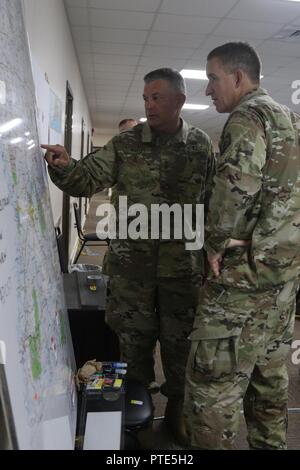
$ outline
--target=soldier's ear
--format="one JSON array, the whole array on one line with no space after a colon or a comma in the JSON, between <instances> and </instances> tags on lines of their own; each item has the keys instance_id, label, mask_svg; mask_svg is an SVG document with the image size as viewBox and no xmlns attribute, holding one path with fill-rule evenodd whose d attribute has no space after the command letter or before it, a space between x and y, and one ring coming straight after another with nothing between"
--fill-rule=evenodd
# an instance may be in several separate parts
<instances>
[{"instance_id":1,"label":"soldier's ear","mask_svg":"<svg viewBox=\"0 0 300 470\"><path fill-rule=\"evenodd\" d=\"M241 84L244 76L244 72L242 70L238 69L234 72L235 82L236 89L237 87L238 89Z\"/></svg>"},{"instance_id":2,"label":"soldier's ear","mask_svg":"<svg viewBox=\"0 0 300 470\"><path fill-rule=\"evenodd\" d=\"M186 96L182 93L178 94L178 102L180 109L182 108L186 100Z\"/></svg>"}]
</instances>

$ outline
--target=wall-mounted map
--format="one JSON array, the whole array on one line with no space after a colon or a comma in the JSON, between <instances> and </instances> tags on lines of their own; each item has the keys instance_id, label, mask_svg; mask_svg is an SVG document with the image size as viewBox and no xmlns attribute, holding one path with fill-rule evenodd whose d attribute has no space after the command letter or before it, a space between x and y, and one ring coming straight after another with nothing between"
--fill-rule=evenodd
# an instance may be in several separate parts
<instances>
[{"instance_id":1,"label":"wall-mounted map","mask_svg":"<svg viewBox=\"0 0 300 470\"><path fill-rule=\"evenodd\" d=\"M45 167L38 140L35 111L35 96L28 48L23 19L21 0L1 0L0 5L0 225L0 340L6 345L6 360L5 369L19 448L24 449L73 448L76 416L76 392L74 386L74 358L63 294L62 281L59 265Z\"/></svg>"}]
</instances>

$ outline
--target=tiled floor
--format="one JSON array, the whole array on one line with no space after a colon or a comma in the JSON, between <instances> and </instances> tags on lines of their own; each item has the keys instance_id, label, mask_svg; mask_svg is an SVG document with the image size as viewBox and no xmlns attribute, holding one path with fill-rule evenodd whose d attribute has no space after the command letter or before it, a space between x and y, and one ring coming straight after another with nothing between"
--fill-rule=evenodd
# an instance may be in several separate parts
<instances>
[{"instance_id":1,"label":"tiled floor","mask_svg":"<svg viewBox=\"0 0 300 470\"><path fill-rule=\"evenodd\" d=\"M300 449L300 365L293 365L289 357L288 364L290 382L289 403L290 413L289 411L288 445L289 449ZM152 428L142 431L139 436L141 444L144 449L170 450L183 449L175 443L171 436L162 419L155 419ZM80 258L79 262L90 264L95 264L102 265L104 253L105 249L97 247L92 247L84 251ZM107 198L106 192L95 195L92 199L88 216L85 226L86 231L93 231L96 224L95 219L95 212L96 208L100 202L104 202ZM163 417L166 403L166 398L159 393L152 396L155 409L155 418ZM239 435L236 444L236 449L248 449L246 437L246 427L242 416ZM159 384L163 383L164 379L160 361L159 348L158 344L156 355L156 379ZM300 340L300 320L296 320L295 331L295 340ZM299 411L291 411L296 408Z\"/></svg>"}]
</instances>

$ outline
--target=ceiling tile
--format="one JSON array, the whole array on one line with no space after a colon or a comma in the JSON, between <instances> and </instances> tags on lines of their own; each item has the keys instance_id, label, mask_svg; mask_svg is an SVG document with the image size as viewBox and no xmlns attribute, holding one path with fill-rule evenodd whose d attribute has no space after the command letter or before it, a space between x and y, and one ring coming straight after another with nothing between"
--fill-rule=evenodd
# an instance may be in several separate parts
<instances>
[{"instance_id":1,"label":"ceiling tile","mask_svg":"<svg viewBox=\"0 0 300 470\"><path fill-rule=\"evenodd\" d=\"M266 65L265 61L263 59L262 62L262 73L265 77L270 76L272 76L280 67L279 68L278 64L270 65L271 66Z\"/></svg>"},{"instance_id":2,"label":"ceiling tile","mask_svg":"<svg viewBox=\"0 0 300 470\"><path fill-rule=\"evenodd\" d=\"M231 41L235 41L234 33L231 32L233 31L229 31L227 37L223 35L224 36L220 35L215 36L215 32L214 31L214 35L209 35L205 41L203 41L199 50L195 52L194 56L197 57L198 51L201 56L202 52L201 49L206 49L210 51L211 50L221 45ZM262 40L257 40L249 37L245 35L243 38L243 41L249 42L255 47L262 42L260 41Z\"/></svg>"},{"instance_id":3,"label":"ceiling tile","mask_svg":"<svg viewBox=\"0 0 300 470\"><path fill-rule=\"evenodd\" d=\"M168 32L152 31L148 38L147 44L152 45L159 45L175 47L182 47L195 48L200 46L206 36L204 35L188 34Z\"/></svg>"},{"instance_id":4,"label":"ceiling tile","mask_svg":"<svg viewBox=\"0 0 300 470\"><path fill-rule=\"evenodd\" d=\"M231 19L223 19L219 25L215 29L213 34L216 36L230 37L235 40L243 40L244 38L251 39L267 39L275 33L280 30L280 26L278 24L270 23L266 23L254 21L239 20Z\"/></svg>"},{"instance_id":5,"label":"ceiling tile","mask_svg":"<svg viewBox=\"0 0 300 470\"><path fill-rule=\"evenodd\" d=\"M193 53L193 49L185 48L174 47L158 46L153 46L147 45L149 46L145 46L143 53L144 56L157 57L169 57L169 59L182 59L187 58Z\"/></svg>"},{"instance_id":6,"label":"ceiling tile","mask_svg":"<svg viewBox=\"0 0 300 470\"><path fill-rule=\"evenodd\" d=\"M148 70L156 68L167 67L175 68L176 69L180 69L184 68L185 60L172 59L168 57L161 58L155 57L144 56L140 58L139 66L143 66L147 68Z\"/></svg>"},{"instance_id":7,"label":"ceiling tile","mask_svg":"<svg viewBox=\"0 0 300 470\"><path fill-rule=\"evenodd\" d=\"M135 66L127 65L109 64L105 64L105 66L104 66L101 64L95 64L94 67L95 67L95 71L103 71L104 67L105 68L105 72L114 72L118 73L118 72L131 74L129 73L134 73L135 69Z\"/></svg>"},{"instance_id":8,"label":"ceiling tile","mask_svg":"<svg viewBox=\"0 0 300 470\"><path fill-rule=\"evenodd\" d=\"M154 15L150 13L115 11L93 9L89 9L89 14L90 24L95 27L114 28L123 29L144 30L148 30L153 22Z\"/></svg>"},{"instance_id":9,"label":"ceiling tile","mask_svg":"<svg viewBox=\"0 0 300 470\"><path fill-rule=\"evenodd\" d=\"M277 55L274 48L272 53L265 49L262 49L265 43L260 46L257 49L262 62L262 66L263 70L265 66L267 68L280 67L285 67L289 66L289 65L293 59L289 56L281 55ZM267 49L269 49L268 46Z\"/></svg>"},{"instance_id":10,"label":"ceiling tile","mask_svg":"<svg viewBox=\"0 0 300 470\"><path fill-rule=\"evenodd\" d=\"M277 56L294 57L300 57L300 48L299 44L292 43L273 40L274 41L266 41L260 46L259 51L268 55L268 54L272 54Z\"/></svg>"},{"instance_id":11,"label":"ceiling tile","mask_svg":"<svg viewBox=\"0 0 300 470\"><path fill-rule=\"evenodd\" d=\"M99 41L116 43L133 44L142 44L145 42L147 35L147 31L130 30L120 29L91 28L91 36L93 41Z\"/></svg>"},{"instance_id":12,"label":"ceiling tile","mask_svg":"<svg viewBox=\"0 0 300 470\"><path fill-rule=\"evenodd\" d=\"M101 95L105 94L110 93L110 96L114 94L117 94L126 95L128 91L129 86L129 82L128 85L125 87L124 88L120 87L115 87L113 91L111 88L105 87L96 87L95 90L96 93Z\"/></svg>"},{"instance_id":13,"label":"ceiling tile","mask_svg":"<svg viewBox=\"0 0 300 470\"><path fill-rule=\"evenodd\" d=\"M86 8L79 8L75 7L77 8L69 8L68 11L68 15L71 25L78 26L87 26L89 25L88 16L88 9Z\"/></svg>"},{"instance_id":14,"label":"ceiling tile","mask_svg":"<svg viewBox=\"0 0 300 470\"><path fill-rule=\"evenodd\" d=\"M85 75L89 73L90 71L90 73L94 73L94 64L92 63L88 63L88 62L86 63L81 63L81 66L84 71L84 73Z\"/></svg>"},{"instance_id":15,"label":"ceiling tile","mask_svg":"<svg viewBox=\"0 0 300 470\"><path fill-rule=\"evenodd\" d=\"M292 61L294 62L289 63L288 67L281 67L277 69L275 74L274 75L274 76L279 77L287 77L291 79L291 80L296 79L300 79L300 69L299 62L298 60Z\"/></svg>"},{"instance_id":16,"label":"ceiling tile","mask_svg":"<svg viewBox=\"0 0 300 470\"><path fill-rule=\"evenodd\" d=\"M112 10L123 10L136 11L153 12L157 9L159 5L161 0L89 0L90 7L96 8L100 8Z\"/></svg>"},{"instance_id":17,"label":"ceiling tile","mask_svg":"<svg viewBox=\"0 0 300 470\"><path fill-rule=\"evenodd\" d=\"M133 79L134 75L133 73L120 73L120 72L116 75L117 74L113 71L108 71L106 67L103 67L103 70L98 70L95 74L95 81L98 82L98 81L107 80L110 87L111 89L114 85L114 79L119 79L123 81L125 81Z\"/></svg>"},{"instance_id":18,"label":"ceiling tile","mask_svg":"<svg viewBox=\"0 0 300 470\"><path fill-rule=\"evenodd\" d=\"M93 66L93 59L91 55L87 54L78 54L78 58L81 65L84 69L87 65L92 66Z\"/></svg>"},{"instance_id":19,"label":"ceiling tile","mask_svg":"<svg viewBox=\"0 0 300 470\"><path fill-rule=\"evenodd\" d=\"M159 14L153 26L153 31L164 31L181 33L198 34L206 34L210 33L220 20L216 18L208 18L188 16L184 16L164 14Z\"/></svg>"},{"instance_id":20,"label":"ceiling tile","mask_svg":"<svg viewBox=\"0 0 300 470\"><path fill-rule=\"evenodd\" d=\"M262 21L283 24L291 21L295 18L300 15L300 4L286 1L274 0L240 0L236 7L232 9L228 16L232 18L242 19L250 21Z\"/></svg>"},{"instance_id":21,"label":"ceiling tile","mask_svg":"<svg viewBox=\"0 0 300 470\"><path fill-rule=\"evenodd\" d=\"M86 26L74 26L73 28L72 26L72 31L73 37L76 43L81 41L86 42L88 42L90 39L90 29Z\"/></svg>"},{"instance_id":22,"label":"ceiling tile","mask_svg":"<svg viewBox=\"0 0 300 470\"><path fill-rule=\"evenodd\" d=\"M85 69L84 68L81 70L82 74L84 80L94 80L94 72L90 71L83 70Z\"/></svg>"},{"instance_id":23,"label":"ceiling tile","mask_svg":"<svg viewBox=\"0 0 300 470\"><path fill-rule=\"evenodd\" d=\"M97 64L111 64L116 65L114 64L123 65L134 65L138 64L139 56L127 55L117 55L111 54L113 55L105 54L94 54L94 63Z\"/></svg>"},{"instance_id":24,"label":"ceiling tile","mask_svg":"<svg viewBox=\"0 0 300 470\"><path fill-rule=\"evenodd\" d=\"M76 49L78 52L79 53L92 53L91 45L91 41L88 40L84 41L74 38L74 41Z\"/></svg>"},{"instance_id":25,"label":"ceiling tile","mask_svg":"<svg viewBox=\"0 0 300 470\"><path fill-rule=\"evenodd\" d=\"M223 0L218 2L218 7L210 0L184 0L163 0L163 2L160 11L162 12L175 14L180 15L192 15L207 16L216 17L220 18L227 14L232 7L236 4L237 0Z\"/></svg>"},{"instance_id":26,"label":"ceiling tile","mask_svg":"<svg viewBox=\"0 0 300 470\"><path fill-rule=\"evenodd\" d=\"M67 8L70 7L86 7L87 5L87 0L64 0L64 2Z\"/></svg>"},{"instance_id":27,"label":"ceiling tile","mask_svg":"<svg viewBox=\"0 0 300 470\"><path fill-rule=\"evenodd\" d=\"M144 75L153 70L153 67L154 66L150 66L150 67L146 65L139 65L137 68L135 75L135 79L136 81L143 80ZM157 68L155 65L154 67ZM137 78L138 77L140 78Z\"/></svg>"},{"instance_id":28,"label":"ceiling tile","mask_svg":"<svg viewBox=\"0 0 300 470\"><path fill-rule=\"evenodd\" d=\"M126 78L120 79L119 74L117 76L114 74L106 74L111 78L102 78L102 74L101 73L101 78L99 78L100 75L96 76L94 81L96 86L109 86L110 84L110 88L112 91L116 88L114 87L123 86L127 84L127 83L132 81L133 75L128 74L127 73Z\"/></svg>"},{"instance_id":29,"label":"ceiling tile","mask_svg":"<svg viewBox=\"0 0 300 470\"><path fill-rule=\"evenodd\" d=\"M271 86L275 91L283 87L281 86L287 86L285 87L290 88L290 83L291 85L292 80L287 77L277 77L274 76L270 77L266 77L261 81L261 85L266 88L269 89Z\"/></svg>"},{"instance_id":30,"label":"ceiling tile","mask_svg":"<svg viewBox=\"0 0 300 470\"><path fill-rule=\"evenodd\" d=\"M92 51L96 54L115 54L117 55L124 54L139 55L144 47L141 45L131 44L129 49L128 44L116 43L100 42L92 41L90 45Z\"/></svg>"},{"instance_id":31,"label":"ceiling tile","mask_svg":"<svg viewBox=\"0 0 300 470\"><path fill-rule=\"evenodd\" d=\"M101 113L112 112L112 111L119 112L121 111L121 105L118 103L110 103L112 104L108 104L104 106L102 106L100 105L99 107L101 111Z\"/></svg>"},{"instance_id":32,"label":"ceiling tile","mask_svg":"<svg viewBox=\"0 0 300 470\"><path fill-rule=\"evenodd\" d=\"M101 91L97 90L97 93L98 99L104 100L102 99L111 100L109 99L119 100L123 100L126 98L127 94L126 92L115 91L114 93L112 92L110 93L106 92L102 92L101 94Z\"/></svg>"}]
</instances>

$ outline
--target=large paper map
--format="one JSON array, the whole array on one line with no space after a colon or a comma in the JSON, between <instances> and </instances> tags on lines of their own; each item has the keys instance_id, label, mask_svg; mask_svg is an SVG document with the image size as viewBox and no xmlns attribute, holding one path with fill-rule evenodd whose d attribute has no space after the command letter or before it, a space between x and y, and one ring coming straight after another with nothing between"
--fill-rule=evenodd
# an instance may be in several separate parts
<instances>
[{"instance_id":1,"label":"large paper map","mask_svg":"<svg viewBox=\"0 0 300 470\"><path fill-rule=\"evenodd\" d=\"M0 0L0 45L1 49L0 66L0 339L6 346L6 362L5 367L17 436L20 448L39 449L71 445L74 435L76 412L75 393L73 380L74 360L62 288L62 280L59 265L45 167L39 146L35 114L35 96L28 49L20 0ZM59 440L60 427L65 437ZM66 441L66 430L69 436Z\"/></svg>"}]
</instances>

